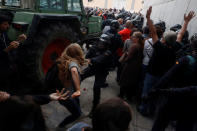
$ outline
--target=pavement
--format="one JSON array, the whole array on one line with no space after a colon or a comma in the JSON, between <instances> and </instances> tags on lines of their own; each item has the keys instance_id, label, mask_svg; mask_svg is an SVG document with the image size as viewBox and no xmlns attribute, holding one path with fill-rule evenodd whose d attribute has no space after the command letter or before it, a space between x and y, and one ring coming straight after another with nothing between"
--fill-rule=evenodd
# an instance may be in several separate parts
<instances>
[{"instance_id":1,"label":"pavement","mask_svg":"<svg viewBox=\"0 0 197 131\"><path fill-rule=\"evenodd\" d=\"M81 83L81 91L80 102L82 111L84 115L83 117L78 120L67 126L65 130L70 127L77 122L84 122L91 125L91 119L88 117L87 116L92 106L93 94L92 89L94 81L94 77L89 77L91 78L88 78ZM57 102L52 102L48 104L41 107L45 118L47 127L49 131L55 131L57 126L69 113L64 107ZM130 126L129 131L151 131L151 130L153 123L153 119L148 118L143 116L137 112L135 104L129 103L132 109L133 118L130 124ZM119 92L119 87L115 80L116 73L114 70L112 73L111 71L107 78L107 83L110 85L106 88L102 88L101 102L102 102L110 98L117 97L117 96ZM174 131L174 129L173 128L169 126L166 130L167 131Z\"/></svg>"}]
</instances>

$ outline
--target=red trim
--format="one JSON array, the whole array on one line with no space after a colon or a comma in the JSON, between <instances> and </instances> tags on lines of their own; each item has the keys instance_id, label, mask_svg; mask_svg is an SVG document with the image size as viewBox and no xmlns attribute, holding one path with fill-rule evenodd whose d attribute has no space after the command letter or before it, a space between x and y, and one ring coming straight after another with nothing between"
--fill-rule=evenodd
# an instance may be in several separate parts
<instances>
[{"instance_id":1,"label":"red trim","mask_svg":"<svg viewBox=\"0 0 197 131\"><path fill-rule=\"evenodd\" d=\"M52 57L51 59L52 55L57 55L59 57L66 47L70 44L69 40L68 40L65 38L58 38L54 40L49 44L48 45L45 49L44 54L43 52L42 63L42 67L44 74L46 74L49 68L53 65L55 61L53 59L52 61Z\"/></svg>"}]
</instances>

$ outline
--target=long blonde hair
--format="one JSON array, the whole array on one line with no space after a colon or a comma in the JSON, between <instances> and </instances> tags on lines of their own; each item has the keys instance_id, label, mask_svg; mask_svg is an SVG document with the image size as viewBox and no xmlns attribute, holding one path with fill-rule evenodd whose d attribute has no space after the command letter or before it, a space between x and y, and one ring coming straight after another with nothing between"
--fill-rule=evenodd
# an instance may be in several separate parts
<instances>
[{"instance_id":1,"label":"long blonde hair","mask_svg":"<svg viewBox=\"0 0 197 131\"><path fill-rule=\"evenodd\" d=\"M62 83L64 87L70 86L71 84L71 76L69 70L69 65L71 62L75 62L76 63L80 66L82 66L86 63L85 62L84 54L81 48L77 43L72 43L74 44L70 44L62 53L59 59L57 59L58 66L59 70L59 78Z\"/></svg>"}]
</instances>

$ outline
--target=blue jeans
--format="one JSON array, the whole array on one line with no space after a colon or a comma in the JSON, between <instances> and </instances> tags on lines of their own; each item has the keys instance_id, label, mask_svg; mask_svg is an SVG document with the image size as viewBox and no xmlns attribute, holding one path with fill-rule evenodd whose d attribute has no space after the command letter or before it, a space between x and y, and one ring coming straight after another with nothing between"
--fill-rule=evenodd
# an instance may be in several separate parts
<instances>
[{"instance_id":1,"label":"blue jeans","mask_svg":"<svg viewBox=\"0 0 197 131\"><path fill-rule=\"evenodd\" d=\"M151 115L153 114L155 109L154 110L154 105L152 105L150 101L147 101L148 95L148 94L156 83L160 78L161 77L157 77L152 75L148 73L147 73L145 77L144 84L144 86L142 90L142 102L140 106L139 107L139 111L144 115Z\"/></svg>"},{"instance_id":2,"label":"blue jeans","mask_svg":"<svg viewBox=\"0 0 197 131\"><path fill-rule=\"evenodd\" d=\"M156 83L157 82L159 81L160 77L154 76L148 73L147 73L145 77L143 90L142 91L142 98L147 97L149 92L153 87Z\"/></svg>"},{"instance_id":3,"label":"blue jeans","mask_svg":"<svg viewBox=\"0 0 197 131\"><path fill-rule=\"evenodd\" d=\"M66 125L71 123L77 119L81 116L81 110L79 100L79 98L70 98L70 99L63 101L63 100L58 102L60 103L60 104L67 108L67 110L72 114L68 116L59 124L59 127L64 127Z\"/></svg>"}]
</instances>

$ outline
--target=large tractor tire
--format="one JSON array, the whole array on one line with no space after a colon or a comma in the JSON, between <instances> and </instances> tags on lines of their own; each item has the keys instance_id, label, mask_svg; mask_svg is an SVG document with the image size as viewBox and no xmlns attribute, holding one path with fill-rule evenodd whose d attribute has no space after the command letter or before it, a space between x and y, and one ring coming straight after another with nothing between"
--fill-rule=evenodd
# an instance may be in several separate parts
<instances>
[{"instance_id":1,"label":"large tractor tire","mask_svg":"<svg viewBox=\"0 0 197 131\"><path fill-rule=\"evenodd\" d=\"M76 33L74 31L69 25L61 23L52 23L48 25L41 28L36 34L32 40L26 41L22 47L21 45L20 51L19 49L21 64L19 66L23 81L23 84L25 81L25 87L27 84L29 85L26 90L31 93L36 92L36 93L41 91L44 86L44 81L45 75L50 67L54 64L55 61L61 54L68 45L73 42L76 42L78 37Z\"/></svg>"}]
</instances>

